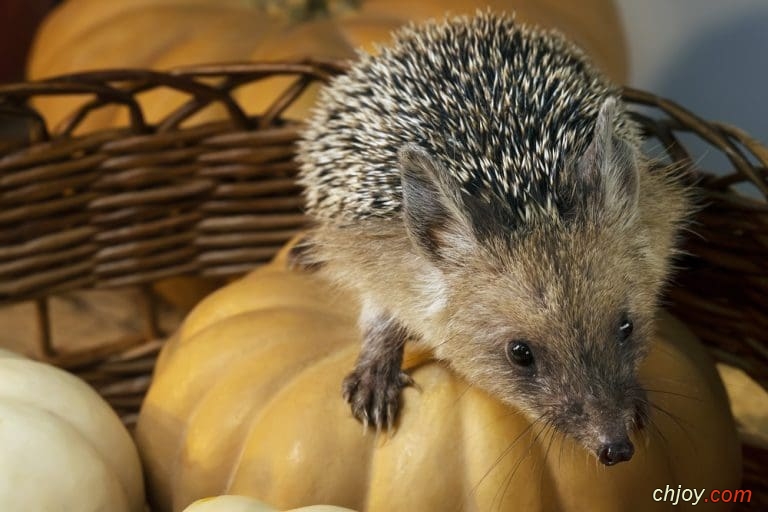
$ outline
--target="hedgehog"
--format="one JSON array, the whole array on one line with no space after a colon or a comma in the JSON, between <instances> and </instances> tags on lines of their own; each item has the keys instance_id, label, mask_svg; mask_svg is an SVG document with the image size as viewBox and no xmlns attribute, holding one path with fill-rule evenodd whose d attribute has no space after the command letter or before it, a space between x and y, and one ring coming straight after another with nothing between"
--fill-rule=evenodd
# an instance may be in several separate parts
<instances>
[{"instance_id":1,"label":"hedgehog","mask_svg":"<svg viewBox=\"0 0 768 512\"><path fill-rule=\"evenodd\" d=\"M482 12L470 17L454 17L399 29L391 44L370 55L361 53L346 74L336 77L322 92L298 144L299 176L312 226L294 253L295 263L314 267L333 283L354 293L360 302L361 350L353 371L343 379L342 393L356 419L379 430L395 427L402 389L414 382L401 368L405 341L424 345L465 379L539 422L577 440L607 466L631 459L635 448L630 438L645 427L651 413L646 389L638 379L638 367L648 350L661 289L667 280L680 229L690 208L686 188L671 169L660 169L643 153L640 132L621 99L619 91L576 45L557 32L520 23L511 15Z\"/></svg>"}]
</instances>

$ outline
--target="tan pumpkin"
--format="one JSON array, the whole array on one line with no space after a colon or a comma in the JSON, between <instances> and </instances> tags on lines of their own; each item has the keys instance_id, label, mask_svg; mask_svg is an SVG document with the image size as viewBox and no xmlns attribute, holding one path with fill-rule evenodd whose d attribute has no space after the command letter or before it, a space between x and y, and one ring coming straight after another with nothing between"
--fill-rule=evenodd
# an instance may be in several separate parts
<instances>
[{"instance_id":1,"label":"tan pumpkin","mask_svg":"<svg viewBox=\"0 0 768 512\"><path fill-rule=\"evenodd\" d=\"M714 366L699 343L682 324L666 316L661 319L658 340L642 370L643 380L665 393L652 393L653 402L671 415L653 412L653 427L634 440L638 450L632 461L609 468L599 466L593 455L568 439L532 428L527 418L471 386L422 352L406 352L406 365L419 387L405 389L400 427L390 439L378 439L355 421L340 395L340 381L351 368L359 349L355 302L348 296L330 290L312 275L288 271L282 255L272 263L218 291L200 303L162 353L138 422L137 438L148 474L149 492L158 511L180 510L200 497L227 494L252 495L284 509L321 502L372 512L407 510L425 512L450 510L603 511L671 510L671 503L653 501L653 491L667 486L698 489L737 488L740 476L740 450L727 400ZM709 504L708 510L727 510L726 504Z\"/></svg>"},{"instance_id":2,"label":"tan pumpkin","mask_svg":"<svg viewBox=\"0 0 768 512\"><path fill-rule=\"evenodd\" d=\"M278 510L260 501L250 497L233 495L224 495L211 498L206 498L196 501L188 507L184 509L184 512L279 512ZM313 505L285 511L283 512L355 512L350 509L326 505Z\"/></svg>"},{"instance_id":3,"label":"tan pumpkin","mask_svg":"<svg viewBox=\"0 0 768 512\"><path fill-rule=\"evenodd\" d=\"M30 360L0 348L0 511L47 511L62 510L84 512L140 512L144 510L144 487L138 454L129 434L108 404L84 382L73 375L50 365Z\"/></svg>"},{"instance_id":4,"label":"tan pumpkin","mask_svg":"<svg viewBox=\"0 0 768 512\"><path fill-rule=\"evenodd\" d=\"M443 17L445 13L468 14L485 7L500 11L516 11L520 19L560 28L585 47L598 63L620 82L626 78L625 47L620 22L612 0L584 0L578 3L553 0L530 2L523 0L325 0L323 10L311 9L319 3L311 0L133 0L129 2L106 2L102 0L67 0L45 20L35 40L28 65L28 77L35 79L79 71L121 67L161 69L202 63L307 58L347 59L353 57L355 48L373 49L374 43L388 41L392 30L408 22ZM248 111L259 112L283 90L289 79L273 78L257 87L246 87L236 93ZM185 95L168 90L158 90L140 95L149 120L158 120L185 100ZM83 98L40 98L38 105L53 126L62 120ZM112 107L98 110L90 116L81 131L126 124L127 111ZM316 86L285 114L290 117L302 118L313 102L317 90ZM192 122L199 122L222 116L221 106L214 106L196 116Z\"/></svg>"}]
</instances>

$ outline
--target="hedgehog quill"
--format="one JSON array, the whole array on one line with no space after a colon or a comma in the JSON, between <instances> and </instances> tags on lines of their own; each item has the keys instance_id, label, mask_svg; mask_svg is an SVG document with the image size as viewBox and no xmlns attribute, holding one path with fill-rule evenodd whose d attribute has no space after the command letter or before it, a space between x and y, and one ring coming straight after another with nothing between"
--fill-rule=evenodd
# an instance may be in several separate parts
<instances>
[{"instance_id":1,"label":"hedgehog quill","mask_svg":"<svg viewBox=\"0 0 768 512\"><path fill-rule=\"evenodd\" d=\"M647 397L637 378L637 368L648 348L659 292L667 277L679 229L688 211L686 190L670 172L650 172L650 162L640 151L641 139L614 86L593 66L583 52L558 33L522 25L510 17L486 13L409 27L396 33L394 43L375 56L361 55L346 75L338 77L326 88L299 144L300 178L314 225L298 258L317 264L328 279L360 295L360 325L364 341L355 368L343 381L342 392L356 418L377 428L390 428L396 421L402 388L413 383L401 367L405 340L425 344L470 382L577 440L607 466L631 459L634 451L630 433L644 426L650 413Z\"/></svg>"}]
</instances>

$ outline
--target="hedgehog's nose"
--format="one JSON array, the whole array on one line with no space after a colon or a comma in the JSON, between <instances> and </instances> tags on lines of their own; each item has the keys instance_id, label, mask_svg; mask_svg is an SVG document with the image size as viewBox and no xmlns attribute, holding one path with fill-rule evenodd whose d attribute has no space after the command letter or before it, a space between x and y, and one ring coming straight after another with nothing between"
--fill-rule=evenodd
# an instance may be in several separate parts
<instances>
[{"instance_id":1,"label":"hedgehog's nose","mask_svg":"<svg viewBox=\"0 0 768 512\"><path fill-rule=\"evenodd\" d=\"M621 462L630 460L634 452L633 444L628 439L624 439L617 442L613 442L604 444L598 448L597 453L600 462L607 466L610 466Z\"/></svg>"}]
</instances>

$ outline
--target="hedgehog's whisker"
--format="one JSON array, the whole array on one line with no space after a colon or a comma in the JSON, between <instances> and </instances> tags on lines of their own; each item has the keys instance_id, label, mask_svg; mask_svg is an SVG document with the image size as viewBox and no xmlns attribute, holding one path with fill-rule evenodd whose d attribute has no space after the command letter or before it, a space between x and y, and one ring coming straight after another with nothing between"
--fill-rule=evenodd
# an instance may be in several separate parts
<instances>
[{"instance_id":1,"label":"hedgehog's whisker","mask_svg":"<svg viewBox=\"0 0 768 512\"><path fill-rule=\"evenodd\" d=\"M469 492L469 496L475 494L482 483L489 475L511 451L516 443L537 423L538 419L536 419L528 424L528 426L522 431L506 446L492 463L475 485L474 484ZM518 411L513 410L509 410L508 413L498 418L498 420L513 414L518 414ZM464 500L463 498L457 506L457 510L459 511L463 510L465 498Z\"/></svg>"},{"instance_id":2,"label":"hedgehog's whisker","mask_svg":"<svg viewBox=\"0 0 768 512\"><path fill-rule=\"evenodd\" d=\"M506 477L503 485L495 494L492 503L498 499L499 509L503 503L503 500L514 477L524 460L530 456L533 449L537 444L539 439L548 426L548 420L544 417L547 415L543 414L530 425L538 424L540 420L544 419L544 423L532 440L524 454L521 454L517 461Z\"/></svg>"}]
</instances>

